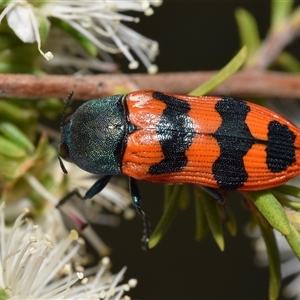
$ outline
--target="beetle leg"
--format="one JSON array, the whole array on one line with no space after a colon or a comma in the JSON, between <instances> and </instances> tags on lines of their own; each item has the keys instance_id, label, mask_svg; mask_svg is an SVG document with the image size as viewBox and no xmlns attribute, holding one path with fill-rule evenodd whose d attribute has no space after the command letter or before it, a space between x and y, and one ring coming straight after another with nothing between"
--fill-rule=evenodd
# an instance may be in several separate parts
<instances>
[{"instance_id":1,"label":"beetle leg","mask_svg":"<svg viewBox=\"0 0 300 300\"><path fill-rule=\"evenodd\" d=\"M215 189L208 187L200 185L199 187L211 196L216 200L220 203L218 204L225 205L225 201L222 195L215 190Z\"/></svg>"},{"instance_id":2,"label":"beetle leg","mask_svg":"<svg viewBox=\"0 0 300 300\"><path fill-rule=\"evenodd\" d=\"M204 191L214 198L214 199L218 201L218 203L222 206L223 214L223 222L226 223L228 219L228 207L225 200L224 200L223 196L214 189L209 187L203 186L200 185L199 187Z\"/></svg>"},{"instance_id":3,"label":"beetle leg","mask_svg":"<svg viewBox=\"0 0 300 300\"><path fill-rule=\"evenodd\" d=\"M143 249L146 250L148 249L148 244L151 232L151 227L148 218L144 212L141 208L141 198L137 184L135 179L131 177L129 177L130 191L132 202L136 210L141 217L143 221L144 225L144 235L142 239L142 241L144 244Z\"/></svg>"},{"instance_id":4,"label":"beetle leg","mask_svg":"<svg viewBox=\"0 0 300 300\"><path fill-rule=\"evenodd\" d=\"M91 188L87 191L84 197L83 197L79 194L78 190L75 190L71 192L61 199L57 205L56 204L56 208L57 208L62 205L75 195L77 195L80 199L84 200L92 198L95 195L102 191L103 188L107 185L110 180L112 176L110 175L106 175L95 182Z\"/></svg>"},{"instance_id":5,"label":"beetle leg","mask_svg":"<svg viewBox=\"0 0 300 300\"><path fill-rule=\"evenodd\" d=\"M74 190L66 195L66 196L61 199L56 206L56 208L58 208L65 203L75 195L77 195L81 200L82 198L77 189L76 189Z\"/></svg>"},{"instance_id":6,"label":"beetle leg","mask_svg":"<svg viewBox=\"0 0 300 300\"><path fill-rule=\"evenodd\" d=\"M83 200L90 199L94 196L99 193L103 190L110 180L112 176L111 175L108 175L104 176L95 182L92 187L88 190L83 198Z\"/></svg>"}]
</instances>

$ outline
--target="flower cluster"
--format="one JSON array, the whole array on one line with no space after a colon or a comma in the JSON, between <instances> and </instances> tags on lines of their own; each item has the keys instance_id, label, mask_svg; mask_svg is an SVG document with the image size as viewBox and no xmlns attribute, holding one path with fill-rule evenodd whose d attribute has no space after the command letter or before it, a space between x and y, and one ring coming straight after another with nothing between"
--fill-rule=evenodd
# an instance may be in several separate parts
<instances>
[{"instance_id":1,"label":"flower cluster","mask_svg":"<svg viewBox=\"0 0 300 300\"><path fill-rule=\"evenodd\" d=\"M0 204L0 238L1 242L0 253L0 289L1 299L67 299L104 299L120 299L124 293L128 291L136 285L137 281L133 278L126 284L118 284L123 278L125 267L114 276L109 271L110 262L108 257L103 258L98 266L84 270L80 264L81 258L78 252L82 246L77 232L73 230L63 238L58 240L55 234L43 232L38 226L33 224L29 219L24 219L29 210L25 209L23 213L17 218L12 227L8 227L5 222L4 203Z\"/></svg>"},{"instance_id":2,"label":"flower cluster","mask_svg":"<svg viewBox=\"0 0 300 300\"><path fill-rule=\"evenodd\" d=\"M101 56L105 59L107 53L114 54L122 52L129 61L129 68L133 69L137 68L139 64L132 54L133 51L146 67L149 73L155 73L158 67L152 63L158 53L158 43L139 34L122 23L123 22L138 22L139 18L133 17L123 14L124 10L141 11L148 16L154 12L150 5L157 6L163 1L159 0L146 1L134 0L129 1L125 0L111 1L100 0L96 1L69 1L63 0L38 2L22 0L10 0L0 16L0 22L6 15L8 25L23 42L28 43L37 42L40 53L48 60L52 59L53 55L49 51L45 53L41 50L41 44L42 40L48 33L50 26L49 18L54 18L62 22L64 27L69 33L73 33L83 43L89 42L97 48Z\"/></svg>"}]
</instances>

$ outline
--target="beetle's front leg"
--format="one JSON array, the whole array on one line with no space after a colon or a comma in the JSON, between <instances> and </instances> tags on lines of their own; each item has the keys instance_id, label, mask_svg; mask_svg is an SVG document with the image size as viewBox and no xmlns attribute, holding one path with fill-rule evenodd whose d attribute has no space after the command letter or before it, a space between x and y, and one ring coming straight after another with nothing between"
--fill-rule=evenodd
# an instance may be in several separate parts
<instances>
[{"instance_id":1,"label":"beetle's front leg","mask_svg":"<svg viewBox=\"0 0 300 300\"><path fill-rule=\"evenodd\" d=\"M104 176L95 182L92 187L88 190L83 198L84 200L89 199L90 199L94 196L99 193L103 190L110 180L112 176L111 175L107 175L105 176Z\"/></svg>"},{"instance_id":2,"label":"beetle's front leg","mask_svg":"<svg viewBox=\"0 0 300 300\"><path fill-rule=\"evenodd\" d=\"M132 202L136 210L141 217L143 221L144 225L144 235L141 241L145 244L144 245L143 249L146 250L148 249L148 245L151 232L151 226L148 218L144 212L141 208L141 198L137 184L135 179L131 177L129 177L130 192L132 200Z\"/></svg>"},{"instance_id":3,"label":"beetle's front leg","mask_svg":"<svg viewBox=\"0 0 300 300\"><path fill-rule=\"evenodd\" d=\"M221 206L223 211L223 216L222 220L224 224L225 223L228 221L229 214L228 207L225 200L221 194L219 193L213 188L208 187L200 185L199 187L204 191L214 198L214 199L218 201L218 202Z\"/></svg>"},{"instance_id":4,"label":"beetle's front leg","mask_svg":"<svg viewBox=\"0 0 300 300\"><path fill-rule=\"evenodd\" d=\"M61 199L57 205L56 206L57 208L62 205L75 195L77 195L80 199L84 200L92 198L94 196L99 193L103 190L110 180L112 176L110 175L106 175L95 182L91 188L87 191L84 197L81 196L77 190L75 190L71 192Z\"/></svg>"}]
</instances>

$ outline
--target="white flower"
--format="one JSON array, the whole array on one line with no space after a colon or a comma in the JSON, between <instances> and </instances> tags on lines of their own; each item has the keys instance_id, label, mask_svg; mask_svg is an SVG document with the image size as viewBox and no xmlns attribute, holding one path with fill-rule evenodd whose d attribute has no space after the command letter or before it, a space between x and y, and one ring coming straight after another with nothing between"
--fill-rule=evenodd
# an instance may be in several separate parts
<instances>
[{"instance_id":1,"label":"white flower","mask_svg":"<svg viewBox=\"0 0 300 300\"><path fill-rule=\"evenodd\" d=\"M85 270L76 263L81 244L75 241L79 239L76 231L71 231L69 235L56 242L56 236L51 240L51 233L48 234L41 231L37 225L33 225L29 220L24 220L24 216L29 212L26 209L16 220L12 228L6 227L5 222L4 206L2 202L0 206L0 238L1 242L0 253L0 287L1 299L95 299L99 298L112 299L120 299L123 293L136 285L136 280L130 280L127 284L119 285L126 268L123 268L117 275L111 275L108 270L110 263L109 258L103 258L99 266ZM77 265L77 270L73 270L71 265Z\"/></svg>"},{"instance_id":2,"label":"white flower","mask_svg":"<svg viewBox=\"0 0 300 300\"><path fill-rule=\"evenodd\" d=\"M92 198L93 199L83 200L75 195L65 203L59 207L60 209L71 223L73 228L80 231L84 236L93 246L93 247L103 255L109 254L110 250L90 226L85 226L89 223L114 227L119 225L119 218L116 216L121 213L127 219L132 219L135 215L135 211L131 206L131 198L128 190L123 187L120 178L114 183L109 182L103 190ZM87 190L100 178L87 172L70 163L64 162L65 165L68 171L68 175L63 174L57 162L55 166L56 171L52 171L52 174L61 174L58 176L62 176L66 177L68 189L70 191L77 190L81 196L84 196ZM106 212L111 210L112 214Z\"/></svg>"},{"instance_id":3,"label":"white flower","mask_svg":"<svg viewBox=\"0 0 300 300\"><path fill-rule=\"evenodd\" d=\"M129 192L122 185L122 181L119 180L115 183L108 183L106 187L98 194L93 197L93 199L83 201L81 198L75 196L59 207L65 218L63 218L56 206L61 198L66 194L76 189L83 197L86 191L100 178L84 171L73 164L64 162L69 172L68 177L63 173L56 158L48 167L47 172L51 175L53 182L54 190L48 190L43 186L39 180L29 173L24 174L24 178L32 188L36 192L43 198L47 200L48 204L39 219L40 225L44 229L51 227L58 231L57 234L65 234L66 230L65 223L69 229L74 229L80 232L102 256L110 254L110 248L103 242L99 236L89 224L90 223L108 226L115 226L119 225L119 219L117 214L123 213L123 216L127 219L131 219L135 215L135 211L131 206L131 198ZM31 209L35 209L29 199L23 199L23 201L7 203L7 210L12 219L20 212L20 206L24 207L25 203ZM65 184L64 193L58 197L53 194L57 194L57 186L61 185L64 180ZM112 214L106 213L111 210Z\"/></svg>"},{"instance_id":4,"label":"white flower","mask_svg":"<svg viewBox=\"0 0 300 300\"><path fill-rule=\"evenodd\" d=\"M41 40L39 30L39 25L38 20L34 13L34 7L26 1L20 0L15 1L11 1L8 5L3 11L0 16L0 23L4 16L7 15L7 20L9 27L13 29L16 35L25 43L30 43L37 42L39 52L48 60L52 60L53 56L51 52L44 53L41 49Z\"/></svg>"},{"instance_id":5,"label":"white flower","mask_svg":"<svg viewBox=\"0 0 300 300\"><path fill-rule=\"evenodd\" d=\"M143 0L130 0L107 1L103 0L93 1L70 1L66 0L48 1L41 3L35 7L24 0L20 1L12 1L4 10L0 16L0 20L7 15L9 25L22 40L26 42L30 42L37 41L40 52L43 54L40 49L39 23L38 20L44 20L50 17L54 17L63 21L80 33L94 44L100 51L104 55L103 51L114 54L122 52L129 61L129 68L134 69L138 67L138 61L132 56L133 51L146 67L149 73L153 73L157 72L157 66L151 63L158 53L158 43L141 35L123 24L122 21L129 22L139 22L138 18L125 15L121 12L128 10L139 11L143 11L145 15L151 15L153 11L150 5L160 5L162 1L158 0L149 1Z\"/></svg>"}]
</instances>

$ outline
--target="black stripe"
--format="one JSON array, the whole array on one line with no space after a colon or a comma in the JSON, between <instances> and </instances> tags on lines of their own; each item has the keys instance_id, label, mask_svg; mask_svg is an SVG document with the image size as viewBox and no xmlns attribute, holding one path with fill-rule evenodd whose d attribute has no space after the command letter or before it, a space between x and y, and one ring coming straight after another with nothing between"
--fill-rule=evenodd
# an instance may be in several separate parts
<instances>
[{"instance_id":1,"label":"black stripe","mask_svg":"<svg viewBox=\"0 0 300 300\"><path fill-rule=\"evenodd\" d=\"M212 169L214 177L220 188L233 190L242 186L247 181L248 177L243 161L243 158L249 150L257 141L252 135L245 121L246 117L250 110L250 107L244 102L236 99L228 98L223 98L215 104L215 108L222 118L222 124L212 136L216 139L220 147L220 156L214 163Z\"/></svg>"},{"instance_id":2,"label":"black stripe","mask_svg":"<svg viewBox=\"0 0 300 300\"><path fill-rule=\"evenodd\" d=\"M187 115L191 106L185 101L157 92L153 92L153 98L160 100L166 104L166 107L156 127L156 132L160 143L162 147L162 151L164 155L164 159L158 163L150 166L149 171L151 175L161 174L180 171L186 166L188 159L185 153L192 143L195 133L193 129L193 123L191 117Z\"/></svg>"}]
</instances>

